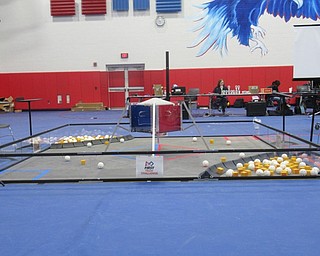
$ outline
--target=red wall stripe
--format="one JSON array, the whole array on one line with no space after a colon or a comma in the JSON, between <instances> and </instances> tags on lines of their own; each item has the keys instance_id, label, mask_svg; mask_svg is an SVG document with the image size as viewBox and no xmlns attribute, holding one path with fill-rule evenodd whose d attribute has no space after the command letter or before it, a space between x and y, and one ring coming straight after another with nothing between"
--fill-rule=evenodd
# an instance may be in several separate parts
<instances>
[{"instance_id":1,"label":"red wall stripe","mask_svg":"<svg viewBox=\"0 0 320 256\"><path fill-rule=\"evenodd\" d=\"M88 72L55 72L33 73L0 73L0 97L22 97L28 98L39 97L44 99L33 104L33 109L63 109L70 108L80 101L85 102L103 102L106 107L119 107L124 106L124 93L110 95L108 91L109 86L124 86L123 74L115 72L99 71ZM297 88L295 87L304 83L303 81L292 81L293 73L293 66L281 66L279 67L252 67L228 68L177 69L170 70L170 88L173 83L186 86L188 91L189 88L200 88L200 93L206 93L211 92L219 79L223 78L228 86L229 83L233 89L236 84L241 85L241 90L247 90L248 85L259 85L261 88L270 85L273 80L279 79L281 82L280 91L288 91L289 87ZM134 86L143 85L145 89L141 94L153 95L153 84L162 84L165 88L166 75L165 77L166 70L145 70L142 75L136 72L129 75L129 84ZM203 97L199 97L199 105L208 105L208 98ZM61 104L57 104L57 95L62 95L63 101ZM71 102L67 105L66 101L66 95L70 95ZM230 97L231 105L237 97ZM27 109L26 105L21 105L18 109ZM113 97L109 103L109 96ZM248 97L244 100L250 101Z\"/></svg>"}]
</instances>

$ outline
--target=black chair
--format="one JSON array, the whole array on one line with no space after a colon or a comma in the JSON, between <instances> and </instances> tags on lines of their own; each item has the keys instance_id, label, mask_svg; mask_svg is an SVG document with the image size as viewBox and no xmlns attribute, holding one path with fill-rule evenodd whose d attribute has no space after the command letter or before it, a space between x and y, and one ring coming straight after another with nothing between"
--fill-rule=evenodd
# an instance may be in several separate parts
<instances>
[{"instance_id":1,"label":"black chair","mask_svg":"<svg viewBox=\"0 0 320 256\"><path fill-rule=\"evenodd\" d=\"M198 96L196 96L200 93L200 89L198 88L190 88L188 92L187 96L184 97L185 102L187 103L190 110L198 109Z\"/></svg>"},{"instance_id":2,"label":"black chair","mask_svg":"<svg viewBox=\"0 0 320 256\"><path fill-rule=\"evenodd\" d=\"M210 106L212 110L214 109L218 109L220 112L223 107L223 104L225 108L227 107L228 99L226 97L212 96L210 100L210 102L211 106Z\"/></svg>"},{"instance_id":3,"label":"black chair","mask_svg":"<svg viewBox=\"0 0 320 256\"><path fill-rule=\"evenodd\" d=\"M196 96L200 93L200 89L198 88L190 88L188 92L188 96L185 97L185 100L188 101L197 101L198 97Z\"/></svg>"}]
</instances>

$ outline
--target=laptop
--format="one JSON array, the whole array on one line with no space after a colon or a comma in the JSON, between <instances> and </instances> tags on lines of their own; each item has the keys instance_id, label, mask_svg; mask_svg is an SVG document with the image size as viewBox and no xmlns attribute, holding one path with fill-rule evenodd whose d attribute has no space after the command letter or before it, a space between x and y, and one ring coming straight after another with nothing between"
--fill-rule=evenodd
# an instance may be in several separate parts
<instances>
[{"instance_id":1,"label":"laptop","mask_svg":"<svg viewBox=\"0 0 320 256\"><path fill-rule=\"evenodd\" d=\"M186 87L176 86L178 87L173 87L171 93L173 95L182 95L186 94Z\"/></svg>"},{"instance_id":2,"label":"laptop","mask_svg":"<svg viewBox=\"0 0 320 256\"><path fill-rule=\"evenodd\" d=\"M304 92L310 92L310 86L308 85L299 85L301 86L297 86L297 92L303 93Z\"/></svg>"}]
</instances>

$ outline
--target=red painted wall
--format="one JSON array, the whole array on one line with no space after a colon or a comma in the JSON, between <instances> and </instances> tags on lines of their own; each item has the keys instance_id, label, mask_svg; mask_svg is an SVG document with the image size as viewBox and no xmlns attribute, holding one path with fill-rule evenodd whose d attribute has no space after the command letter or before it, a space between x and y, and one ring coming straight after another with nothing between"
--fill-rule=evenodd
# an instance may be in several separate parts
<instances>
[{"instance_id":1,"label":"red painted wall","mask_svg":"<svg viewBox=\"0 0 320 256\"><path fill-rule=\"evenodd\" d=\"M4 97L13 96L14 98L22 96L26 98L42 98L43 100L33 103L32 109L69 109L79 102L103 102L106 107L119 107L124 106L124 93L119 92L117 96L110 99L108 91L109 83L114 86L120 86L124 84L122 75L116 76L112 76L112 81L109 80L110 74L106 71L102 72L97 71L93 72L57 72L35 73L14 73L0 74L0 97ZM237 83L241 86L241 90L247 90L248 85L258 85L261 87L265 87L271 84L271 82L277 79L281 81L280 91L288 91L289 86L294 88L298 85L304 82L292 82L293 66L282 66L280 67L256 67L222 68L180 69L170 70L170 87L175 84L189 88L200 88L200 93L207 93L212 91L217 82L221 78L225 80L226 85L231 85L232 90ZM143 94L149 95L153 95L153 84L162 84L165 88L166 78L166 70L145 70L142 75L134 72L129 77L129 85L135 86L144 85L145 89ZM208 98L199 98L199 105L208 105ZM16 103L16 109L28 109L25 103ZM57 99L58 94L62 96L62 102L58 104ZM70 103L65 102L68 94L70 97ZM230 97L231 104L233 104L235 97ZM247 98L246 101L251 100Z\"/></svg>"},{"instance_id":2,"label":"red painted wall","mask_svg":"<svg viewBox=\"0 0 320 256\"><path fill-rule=\"evenodd\" d=\"M108 86L107 81L107 74L99 72L49 72L47 73L22 73L0 74L0 97L9 97L7 96L30 98L42 98L42 101L32 102L32 109L69 109L79 102L108 102L108 95L107 90ZM16 109L27 109L27 103L16 103ZM61 96L62 101L58 104L58 95ZM70 95L70 103L67 102L67 95Z\"/></svg>"}]
</instances>

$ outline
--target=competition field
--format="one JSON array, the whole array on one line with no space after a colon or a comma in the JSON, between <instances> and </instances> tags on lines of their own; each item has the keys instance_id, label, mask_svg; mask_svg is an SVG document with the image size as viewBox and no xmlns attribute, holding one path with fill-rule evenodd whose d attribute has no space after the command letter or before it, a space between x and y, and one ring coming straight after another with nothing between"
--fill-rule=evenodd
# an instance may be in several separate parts
<instances>
[{"instance_id":1,"label":"competition field","mask_svg":"<svg viewBox=\"0 0 320 256\"><path fill-rule=\"evenodd\" d=\"M155 152L152 151L152 137L134 137L134 132L123 135L102 137L86 136L84 141L79 140L79 136L64 136L49 144L50 139L44 135L37 137L38 141L34 139L27 145L18 150L11 152L14 156L5 156L2 161L12 164L0 172L0 178L3 182L18 181L44 181L111 180L128 180L157 178L162 179L191 179L223 178L282 177L316 176L314 168L319 168L319 158L309 145L287 135L279 133L263 133L258 135L204 136L169 136L169 133L157 136ZM160 158L161 172L139 174L138 166L150 162L157 162ZM305 152L307 145L311 151ZM299 169L305 169L302 174ZM278 162L272 164L272 160ZM276 168L281 166L281 170Z\"/></svg>"}]
</instances>

